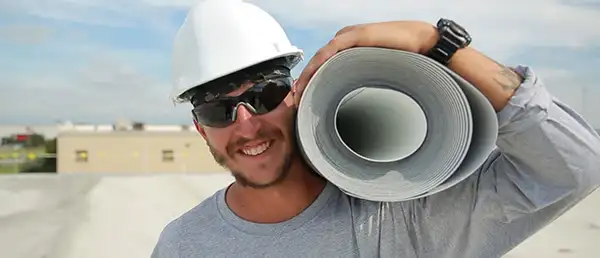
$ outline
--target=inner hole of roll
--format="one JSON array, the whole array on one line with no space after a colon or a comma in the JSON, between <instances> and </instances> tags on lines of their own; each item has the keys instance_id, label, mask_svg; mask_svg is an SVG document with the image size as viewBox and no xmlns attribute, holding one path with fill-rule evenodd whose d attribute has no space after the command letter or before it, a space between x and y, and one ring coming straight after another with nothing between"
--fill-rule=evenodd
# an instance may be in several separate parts
<instances>
[{"instance_id":1,"label":"inner hole of roll","mask_svg":"<svg viewBox=\"0 0 600 258\"><path fill-rule=\"evenodd\" d=\"M335 130L342 143L353 153L361 158L374 162L391 162L403 159L417 151L424 141L427 133L427 121L425 113L417 102L402 92L384 88L364 87L355 90L346 95L338 104L335 115Z\"/></svg>"}]
</instances>

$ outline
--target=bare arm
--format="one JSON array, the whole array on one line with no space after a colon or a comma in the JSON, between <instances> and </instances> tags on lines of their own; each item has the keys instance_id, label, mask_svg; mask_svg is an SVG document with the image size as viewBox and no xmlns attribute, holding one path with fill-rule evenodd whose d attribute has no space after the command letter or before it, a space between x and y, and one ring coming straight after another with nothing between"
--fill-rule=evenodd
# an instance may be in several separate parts
<instances>
[{"instance_id":1,"label":"bare arm","mask_svg":"<svg viewBox=\"0 0 600 258\"><path fill-rule=\"evenodd\" d=\"M510 68L506 67L487 57L473 48L467 47L467 48L457 51L450 61L449 68L474 85L486 96L496 111L502 110L506 105L516 89L519 87L523 80L521 76Z\"/></svg>"}]
</instances>

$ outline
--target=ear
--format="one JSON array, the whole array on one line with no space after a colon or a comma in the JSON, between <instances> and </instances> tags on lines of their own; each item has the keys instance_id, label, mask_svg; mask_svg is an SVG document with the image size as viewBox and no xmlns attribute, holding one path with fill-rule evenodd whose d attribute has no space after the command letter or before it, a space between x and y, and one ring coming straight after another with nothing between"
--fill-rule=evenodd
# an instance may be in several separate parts
<instances>
[{"instance_id":1,"label":"ear","mask_svg":"<svg viewBox=\"0 0 600 258\"><path fill-rule=\"evenodd\" d=\"M204 128L194 119L193 122L195 126L197 131L201 134L204 139L206 140L206 133Z\"/></svg>"}]
</instances>

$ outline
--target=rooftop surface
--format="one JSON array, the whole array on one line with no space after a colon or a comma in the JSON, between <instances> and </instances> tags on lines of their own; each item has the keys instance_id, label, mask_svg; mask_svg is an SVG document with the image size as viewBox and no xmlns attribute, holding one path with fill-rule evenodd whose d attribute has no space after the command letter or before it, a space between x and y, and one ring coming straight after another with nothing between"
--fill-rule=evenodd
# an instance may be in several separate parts
<instances>
[{"instance_id":1,"label":"rooftop surface","mask_svg":"<svg viewBox=\"0 0 600 258\"><path fill-rule=\"evenodd\" d=\"M107 258L148 258L162 229L167 223L225 186L233 180L229 174L221 173L200 175L192 174L132 174L105 175L93 174L13 175L0 177L0 247L5 258ZM509 258L533 257L556 258L561 257L598 258L600 235L600 219L596 208L600 206L600 192L597 191L563 216L505 256Z\"/></svg>"}]
</instances>

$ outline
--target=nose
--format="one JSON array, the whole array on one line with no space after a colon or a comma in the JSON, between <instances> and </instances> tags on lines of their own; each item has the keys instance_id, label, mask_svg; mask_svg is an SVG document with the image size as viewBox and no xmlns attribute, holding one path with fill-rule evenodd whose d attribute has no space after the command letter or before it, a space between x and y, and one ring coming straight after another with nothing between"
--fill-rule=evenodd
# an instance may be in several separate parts
<instances>
[{"instance_id":1,"label":"nose","mask_svg":"<svg viewBox=\"0 0 600 258\"><path fill-rule=\"evenodd\" d=\"M260 123L254 117L253 112L248 109L245 105L240 105L237 107L236 118L236 124L238 125L238 129L240 134L245 137L250 138L254 137L256 133L260 127Z\"/></svg>"}]
</instances>

